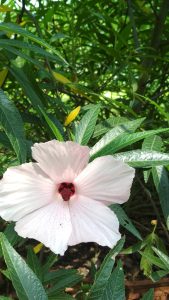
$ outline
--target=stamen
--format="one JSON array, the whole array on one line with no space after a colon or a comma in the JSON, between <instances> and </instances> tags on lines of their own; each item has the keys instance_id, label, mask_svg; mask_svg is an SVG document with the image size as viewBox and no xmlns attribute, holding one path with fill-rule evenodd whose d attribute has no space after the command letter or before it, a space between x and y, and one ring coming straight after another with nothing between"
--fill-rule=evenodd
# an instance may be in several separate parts
<instances>
[{"instance_id":1,"label":"stamen","mask_svg":"<svg viewBox=\"0 0 169 300\"><path fill-rule=\"evenodd\" d=\"M64 182L62 183L61 183L58 189L58 191L61 195L64 201L68 201L69 200L71 196L73 196L75 192L75 187L73 183Z\"/></svg>"}]
</instances>

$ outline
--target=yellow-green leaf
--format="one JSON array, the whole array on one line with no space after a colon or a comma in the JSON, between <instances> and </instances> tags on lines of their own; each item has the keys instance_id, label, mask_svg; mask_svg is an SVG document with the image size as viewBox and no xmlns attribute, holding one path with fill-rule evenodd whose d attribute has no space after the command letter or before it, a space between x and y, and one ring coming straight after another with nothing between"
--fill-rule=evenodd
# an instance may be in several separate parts
<instances>
[{"instance_id":1,"label":"yellow-green leaf","mask_svg":"<svg viewBox=\"0 0 169 300\"><path fill-rule=\"evenodd\" d=\"M7 12L12 11L12 8L8 7L10 6L4 5L0 5L0 12Z\"/></svg>"},{"instance_id":2,"label":"yellow-green leaf","mask_svg":"<svg viewBox=\"0 0 169 300\"><path fill-rule=\"evenodd\" d=\"M61 74L53 71L53 75L56 80L64 84L67 84L72 82L67 78Z\"/></svg>"},{"instance_id":3,"label":"yellow-green leaf","mask_svg":"<svg viewBox=\"0 0 169 300\"><path fill-rule=\"evenodd\" d=\"M43 244L42 243L38 243L33 249L33 250L35 254L39 253L42 248L43 248Z\"/></svg>"},{"instance_id":4,"label":"yellow-green leaf","mask_svg":"<svg viewBox=\"0 0 169 300\"><path fill-rule=\"evenodd\" d=\"M1 88L5 80L8 73L8 69L6 68L1 71L0 72L0 86Z\"/></svg>"},{"instance_id":5,"label":"yellow-green leaf","mask_svg":"<svg viewBox=\"0 0 169 300\"><path fill-rule=\"evenodd\" d=\"M76 118L80 111L80 108L82 107L79 106L77 107L69 113L69 114L66 118L64 125L67 126Z\"/></svg>"}]
</instances>

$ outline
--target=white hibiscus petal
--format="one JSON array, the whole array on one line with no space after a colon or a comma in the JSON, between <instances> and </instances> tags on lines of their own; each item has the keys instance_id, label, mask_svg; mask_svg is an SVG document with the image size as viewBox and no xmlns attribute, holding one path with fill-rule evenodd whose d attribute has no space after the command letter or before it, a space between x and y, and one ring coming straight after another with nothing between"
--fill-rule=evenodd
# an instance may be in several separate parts
<instances>
[{"instance_id":1,"label":"white hibiscus petal","mask_svg":"<svg viewBox=\"0 0 169 300\"><path fill-rule=\"evenodd\" d=\"M130 190L133 179L135 173L134 169L130 167L126 164L121 161L115 159L111 156L105 156L94 159L95 160L88 164L86 168L78 175L74 182L75 183L78 194L97 200L102 201L106 204L115 203L119 203L119 204L123 203L128 200L130 194Z\"/></svg>"},{"instance_id":2,"label":"white hibiscus petal","mask_svg":"<svg viewBox=\"0 0 169 300\"><path fill-rule=\"evenodd\" d=\"M79 144L70 141L66 142L61 142L54 140L44 143L36 143L32 148L32 154L34 159L38 162L40 166L43 170L45 172L53 179L57 182L65 182L63 181L71 182L83 169L87 165L89 158L89 148L86 146L80 146Z\"/></svg>"},{"instance_id":3,"label":"white hibiscus petal","mask_svg":"<svg viewBox=\"0 0 169 300\"><path fill-rule=\"evenodd\" d=\"M4 219L8 221L16 221L18 220L27 214L47 204L52 201L54 193L56 188L55 185L51 180L39 167L36 163L28 163L20 166L14 167L9 168L5 173L2 180L0 182L0 216Z\"/></svg>"},{"instance_id":4,"label":"white hibiscus petal","mask_svg":"<svg viewBox=\"0 0 169 300\"><path fill-rule=\"evenodd\" d=\"M15 228L16 232L21 236L25 238L27 237L30 238L35 239L39 241L45 245L45 246L50 248L54 253L63 255L67 248L68 244L68 240L70 236L72 229L71 223L68 202L58 199L51 203L46 206L39 209L26 216L17 222Z\"/></svg>"},{"instance_id":5,"label":"white hibiscus petal","mask_svg":"<svg viewBox=\"0 0 169 300\"><path fill-rule=\"evenodd\" d=\"M117 218L115 214L106 206L100 202L81 196L80 195L79 199L70 200L69 203L70 212L72 225L72 233L69 240L68 245L74 245L83 242L95 242L103 246L113 247L121 237L119 230L119 223Z\"/></svg>"}]
</instances>

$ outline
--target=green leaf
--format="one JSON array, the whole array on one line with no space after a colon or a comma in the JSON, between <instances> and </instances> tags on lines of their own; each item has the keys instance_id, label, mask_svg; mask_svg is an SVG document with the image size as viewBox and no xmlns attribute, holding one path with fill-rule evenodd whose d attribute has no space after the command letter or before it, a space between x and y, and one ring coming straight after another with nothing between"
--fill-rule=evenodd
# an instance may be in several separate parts
<instances>
[{"instance_id":1,"label":"green leaf","mask_svg":"<svg viewBox=\"0 0 169 300\"><path fill-rule=\"evenodd\" d=\"M51 300L72 300L76 299L74 298L70 295L63 292L61 292L61 293L53 295L54 296L49 296L48 299Z\"/></svg>"},{"instance_id":2,"label":"green leaf","mask_svg":"<svg viewBox=\"0 0 169 300\"><path fill-rule=\"evenodd\" d=\"M30 247L29 246L27 253L27 263L28 265L40 280L42 280L42 268L39 260L37 256L34 252L32 248Z\"/></svg>"},{"instance_id":3,"label":"green leaf","mask_svg":"<svg viewBox=\"0 0 169 300\"><path fill-rule=\"evenodd\" d=\"M67 64L67 63L55 49L49 44L42 39L28 31L24 29L18 25L11 23L1 23L0 26L0 30L2 31L14 33L18 34L25 37L38 44L48 49L52 50L52 52L56 54L60 61L61 61L65 64Z\"/></svg>"},{"instance_id":4,"label":"green leaf","mask_svg":"<svg viewBox=\"0 0 169 300\"><path fill-rule=\"evenodd\" d=\"M124 278L124 274L122 264L123 263L119 260L116 267L110 277L103 294L102 300L113 300L111 299L125 300L125 289Z\"/></svg>"},{"instance_id":5,"label":"green leaf","mask_svg":"<svg viewBox=\"0 0 169 300\"><path fill-rule=\"evenodd\" d=\"M3 296L0 296L0 300L12 300L12 298L7 297Z\"/></svg>"},{"instance_id":6,"label":"green leaf","mask_svg":"<svg viewBox=\"0 0 169 300\"><path fill-rule=\"evenodd\" d=\"M163 165L168 165L169 163L169 154L153 151L134 150L132 151L122 152L114 155L113 154L114 158L121 160L126 163L133 167L143 168L148 167Z\"/></svg>"},{"instance_id":7,"label":"green leaf","mask_svg":"<svg viewBox=\"0 0 169 300\"><path fill-rule=\"evenodd\" d=\"M145 253L141 251L138 252L152 265L154 265L162 269L166 270L165 264L163 263L161 259L160 259L156 256L147 252Z\"/></svg>"},{"instance_id":8,"label":"green leaf","mask_svg":"<svg viewBox=\"0 0 169 300\"><path fill-rule=\"evenodd\" d=\"M124 243L124 238L122 238L113 249L110 250L110 251L105 258L99 270L96 274L96 278L87 298L87 300L101 300L105 289L109 279L111 275L111 272L115 262L115 259L116 257L123 247Z\"/></svg>"},{"instance_id":9,"label":"green leaf","mask_svg":"<svg viewBox=\"0 0 169 300\"><path fill-rule=\"evenodd\" d=\"M159 270L154 272L153 272L150 277L153 282L155 282L159 281L159 280L167 275L168 275L169 271L167 270L168 271L163 270Z\"/></svg>"},{"instance_id":10,"label":"green leaf","mask_svg":"<svg viewBox=\"0 0 169 300\"><path fill-rule=\"evenodd\" d=\"M32 52L34 52L39 55L46 57L44 58L48 57L48 59L58 62L63 63L58 57L53 55L47 51L40 47L34 45L30 43L28 43L14 39L0 39L0 46L4 46L2 47L5 48L8 46L15 47L23 49L28 49Z\"/></svg>"},{"instance_id":11,"label":"green leaf","mask_svg":"<svg viewBox=\"0 0 169 300\"><path fill-rule=\"evenodd\" d=\"M140 269L143 270L143 274L146 276L150 276L152 271L152 262L148 259L147 258L147 254L149 258L149 256L153 256L153 252L152 248L150 244L148 244L145 248L142 253L143 254L140 262Z\"/></svg>"},{"instance_id":12,"label":"green leaf","mask_svg":"<svg viewBox=\"0 0 169 300\"><path fill-rule=\"evenodd\" d=\"M152 151L156 151L160 152L163 145L163 143L162 138L156 135L154 136L153 136L146 138L143 142L142 146L142 150L147 151L145 150ZM150 174L151 174L151 170L145 170L143 174L144 174L144 180L147 184Z\"/></svg>"},{"instance_id":13,"label":"green leaf","mask_svg":"<svg viewBox=\"0 0 169 300\"><path fill-rule=\"evenodd\" d=\"M58 292L63 290L68 287L71 287L82 281L82 276L77 273L75 274L70 275L72 276L65 276L58 279L56 283L54 283L52 287L48 289L48 291L47 292L49 296L56 295L57 292L58 294Z\"/></svg>"},{"instance_id":14,"label":"green leaf","mask_svg":"<svg viewBox=\"0 0 169 300\"><path fill-rule=\"evenodd\" d=\"M132 134L125 133L121 134L118 136L117 137L111 136L110 132L103 136L103 138L96 143L92 149L90 154L92 158L92 159L96 157L104 155L113 154L117 151L141 140L148 137L156 134L165 132L169 130L167 127L166 129L162 129L152 130L142 132L130 133Z\"/></svg>"},{"instance_id":15,"label":"green leaf","mask_svg":"<svg viewBox=\"0 0 169 300\"><path fill-rule=\"evenodd\" d=\"M38 96L38 91L36 83L35 82L33 87L32 83L28 77L26 73L23 69L21 69L17 68L13 66L9 69L11 73L16 79L19 83L23 89L26 95L30 100L30 101L37 112L41 115L41 111L40 111L39 107L43 108L43 104L39 95Z\"/></svg>"},{"instance_id":16,"label":"green leaf","mask_svg":"<svg viewBox=\"0 0 169 300\"><path fill-rule=\"evenodd\" d=\"M161 260L165 266L165 267L169 272L169 256L165 254L161 251L155 247L152 247L154 251L158 256Z\"/></svg>"},{"instance_id":17,"label":"green leaf","mask_svg":"<svg viewBox=\"0 0 169 300\"><path fill-rule=\"evenodd\" d=\"M163 145L163 143L162 138L156 135L155 136L151 136L147 138L143 141L142 148L142 150L151 150L155 151L160 152Z\"/></svg>"},{"instance_id":18,"label":"green leaf","mask_svg":"<svg viewBox=\"0 0 169 300\"><path fill-rule=\"evenodd\" d=\"M142 296L141 300L153 300L154 298L154 289L149 289L149 291L145 293L143 297Z\"/></svg>"},{"instance_id":19,"label":"green leaf","mask_svg":"<svg viewBox=\"0 0 169 300\"><path fill-rule=\"evenodd\" d=\"M40 63L39 62L36 58L36 60L32 58L31 57L31 56L24 53L15 48L11 47L7 46L9 47L6 47L6 50L18 56L23 58L24 60L32 63L40 69L44 68L42 67L44 66Z\"/></svg>"},{"instance_id":20,"label":"green leaf","mask_svg":"<svg viewBox=\"0 0 169 300\"><path fill-rule=\"evenodd\" d=\"M8 99L4 92L0 89L0 123L2 126L11 143L20 163L24 163L26 160L27 153L25 136L24 135L23 125L21 117L17 109L14 104L10 101Z\"/></svg>"},{"instance_id":21,"label":"green leaf","mask_svg":"<svg viewBox=\"0 0 169 300\"><path fill-rule=\"evenodd\" d=\"M90 139L93 133L96 123L100 109L100 105L94 105L83 117L80 122L80 123L77 128L75 134L75 141L82 145L86 145Z\"/></svg>"},{"instance_id":22,"label":"green leaf","mask_svg":"<svg viewBox=\"0 0 169 300\"><path fill-rule=\"evenodd\" d=\"M103 123L104 125L105 126L101 125L102 124L96 126L95 131L95 136L101 135L103 133L109 132L108 133L108 134L111 138L112 139L118 136L123 133L127 132L130 133L134 132L137 128L139 128L141 124L145 119L146 118L141 118L134 120L130 121L124 118L116 117L116 120L115 118L111 118L107 120ZM110 128L115 127L112 129ZM115 126L112 126L113 125ZM97 132L97 135L96 134Z\"/></svg>"},{"instance_id":23,"label":"green leaf","mask_svg":"<svg viewBox=\"0 0 169 300\"><path fill-rule=\"evenodd\" d=\"M112 128L119 125L124 124L128 122L129 122L127 118L122 117L118 117L112 116L114 117L111 117L101 123L97 125L96 125L93 136L94 138L106 133L107 132Z\"/></svg>"},{"instance_id":24,"label":"green leaf","mask_svg":"<svg viewBox=\"0 0 169 300\"><path fill-rule=\"evenodd\" d=\"M127 216L125 212L121 206L117 204L112 204L110 207L110 209L114 211L114 212L117 216L120 224L135 236L139 239L142 240L142 238L140 234L133 224L132 223L128 216Z\"/></svg>"},{"instance_id":25,"label":"green leaf","mask_svg":"<svg viewBox=\"0 0 169 300\"><path fill-rule=\"evenodd\" d=\"M164 167L160 166L152 168L152 171L154 183L159 196L161 206L163 213L167 226L168 230L169 228L169 201L168 197L169 193L169 181L168 174Z\"/></svg>"},{"instance_id":26,"label":"green leaf","mask_svg":"<svg viewBox=\"0 0 169 300\"><path fill-rule=\"evenodd\" d=\"M13 223L9 223L6 227L4 231L4 233L6 237L12 246L16 245L18 243L23 240L22 237L20 237L14 229L15 224Z\"/></svg>"},{"instance_id":27,"label":"green leaf","mask_svg":"<svg viewBox=\"0 0 169 300\"><path fill-rule=\"evenodd\" d=\"M46 300L48 299L44 289L41 283L34 273L33 272L27 265L20 255L18 254L10 244L3 233L0 234L0 239L4 258L8 268L12 282L16 290L19 299L22 300L28 300L37 299Z\"/></svg>"},{"instance_id":28,"label":"green leaf","mask_svg":"<svg viewBox=\"0 0 169 300\"><path fill-rule=\"evenodd\" d=\"M59 130L53 122L48 116L43 109L39 107L40 110L44 117L46 121L46 122L51 130L58 141L64 141L64 139L62 135Z\"/></svg>"},{"instance_id":29,"label":"green leaf","mask_svg":"<svg viewBox=\"0 0 169 300\"><path fill-rule=\"evenodd\" d=\"M58 256L56 254L52 253L50 253L47 257L47 261L45 263L42 268L43 274L45 275L53 265L58 259Z\"/></svg>"},{"instance_id":30,"label":"green leaf","mask_svg":"<svg viewBox=\"0 0 169 300\"><path fill-rule=\"evenodd\" d=\"M65 279L63 278L70 277L76 275L77 275L77 270L73 269L60 269L60 270L48 272L49 273L44 273L44 278L43 282L46 284L56 282L60 279Z\"/></svg>"}]
</instances>

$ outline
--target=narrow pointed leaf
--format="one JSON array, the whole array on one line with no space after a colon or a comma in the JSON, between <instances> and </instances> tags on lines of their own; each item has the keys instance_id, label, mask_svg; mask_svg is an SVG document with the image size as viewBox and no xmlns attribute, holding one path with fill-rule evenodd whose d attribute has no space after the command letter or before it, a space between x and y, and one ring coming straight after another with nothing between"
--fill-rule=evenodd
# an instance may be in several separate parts
<instances>
[{"instance_id":1,"label":"narrow pointed leaf","mask_svg":"<svg viewBox=\"0 0 169 300\"><path fill-rule=\"evenodd\" d=\"M169 163L169 154L153 151L134 150L132 151L122 152L114 155L115 158L121 160L126 163L133 167L137 167L140 168L156 166L164 165L168 165Z\"/></svg>"},{"instance_id":2,"label":"narrow pointed leaf","mask_svg":"<svg viewBox=\"0 0 169 300\"><path fill-rule=\"evenodd\" d=\"M48 116L43 109L39 107L40 110L44 117L46 121L46 122L53 133L57 140L62 141L64 141L63 137L60 132L59 130L53 122Z\"/></svg>"},{"instance_id":3,"label":"narrow pointed leaf","mask_svg":"<svg viewBox=\"0 0 169 300\"><path fill-rule=\"evenodd\" d=\"M0 30L3 31L13 33L15 33L25 37L42 46L48 49L52 50L52 52L56 54L59 58L62 63L67 64L67 62L61 56L52 46L42 39L28 31L24 29L18 25L10 23L1 23L0 26Z\"/></svg>"},{"instance_id":4,"label":"narrow pointed leaf","mask_svg":"<svg viewBox=\"0 0 169 300\"><path fill-rule=\"evenodd\" d=\"M10 101L2 90L0 90L0 123L9 139L12 146L17 156L20 163L24 163L26 161L26 157L27 153L25 135L24 137L23 123L20 115L19 112L13 103L13 102Z\"/></svg>"},{"instance_id":5,"label":"narrow pointed leaf","mask_svg":"<svg viewBox=\"0 0 169 300\"><path fill-rule=\"evenodd\" d=\"M44 289L41 283L37 277L33 272L28 266L21 256L18 254L10 244L3 233L1 233L0 236L0 240L2 248L4 258L8 268L8 270L10 274L11 279L16 291L19 299L22 300L33 300L37 299L46 300L48 299Z\"/></svg>"},{"instance_id":6,"label":"narrow pointed leaf","mask_svg":"<svg viewBox=\"0 0 169 300\"><path fill-rule=\"evenodd\" d=\"M130 134L126 133L121 134L115 138L114 137L113 135L113 139L109 134L109 132L104 136L103 137L99 142L95 144L91 151L90 156L91 154L92 159L96 157L104 155L113 154L117 151L143 139L156 134L165 132L169 130L167 127L166 129L162 129L152 130L142 132L138 132Z\"/></svg>"},{"instance_id":7,"label":"narrow pointed leaf","mask_svg":"<svg viewBox=\"0 0 169 300\"><path fill-rule=\"evenodd\" d=\"M156 136L152 136L147 138L143 141L142 148L142 150L149 150L149 151L151 150L160 152L161 150L162 144L163 146L162 138L160 136L154 135Z\"/></svg>"},{"instance_id":8,"label":"narrow pointed leaf","mask_svg":"<svg viewBox=\"0 0 169 300\"><path fill-rule=\"evenodd\" d=\"M136 129L140 127L141 123L145 120L145 118L141 118L134 120L130 121L124 118L120 118L116 117L115 119L111 118L105 121L104 121L103 125L101 124L97 125L95 129L95 131L93 137L96 137L107 132L108 132L107 136L111 139L115 138L116 137L125 132L131 133L135 131ZM115 128L112 128L113 127Z\"/></svg>"},{"instance_id":9,"label":"narrow pointed leaf","mask_svg":"<svg viewBox=\"0 0 169 300\"><path fill-rule=\"evenodd\" d=\"M114 204L110 206L110 209L114 211L114 212L117 216L120 224L135 236L139 239L142 240L142 238L140 234L131 221L121 206L117 204Z\"/></svg>"},{"instance_id":10,"label":"narrow pointed leaf","mask_svg":"<svg viewBox=\"0 0 169 300\"><path fill-rule=\"evenodd\" d=\"M161 251L155 247L152 247L155 253L156 253L163 263L168 271L169 271L169 256L165 254Z\"/></svg>"},{"instance_id":11,"label":"narrow pointed leaf","mask_svg":"<svg viewBox=\"0 0 169 300\"><path fill-rule=\"evenodd\" d=\"M167 227L169 229L169 191L169 181L168 174L164 167L160 166L152 168L152 171L154 183L159 196L160 202L164 217L166 221Z\"/></svg>"},{"instance_id":12,"label":"narrow pointed leaf","mask_svg":"<svg viewBox=\"0 0 169 300\"><path fill-rule=\"evenodd\" d=\"M113 300L111 299L125 300L125 291L124 274L122 264L123 263L119 260L117 265L110 277L103 294L102 300Z\"/></svg>"},{"instance_id":13,"label":"narrow pointed leaf","mask_svg":"<svg viewBox=\"0 0 169 300\"><path fill-rule=\"evenodd\" d=\"M115 262L115 258L122 249L124 244L124 239L123 237L111 251L110 249L110 251L105 258L99 270L96 274L96 278L87 298L87 300L102 300L103 298L104 290L106 289L106 285L111 275L111 272Z\"/></svg>"},{"instance_id":14,"label":"narrow pointed leaf","mask_svg":"<svg viewBox=\"0 0 169 300\"><path fill-rule=\"evenodd\" d=\"M101 123L97 124L94 131L93 137L97 137L104 134L113 128L122 124L124 124L130 121L126 118L122 117L118 117L112 116L114 117L111 117L105 120Z\"/></svg>"},{"instance_id":15,"label":"narrow pointed leaf","mask_svg":"<svg viewBox=\"0 0 169 300\"><path fill-rule=\"evenodd\" d=\"M145 293L143 297L142 296L141 300L153 300L154 298L154 289L149 289L149 291Z\"/></svg>"},{"instance_id":16,"label":"narrow pointed leaf","mask_svg":"<svg viewBox=\"0 0 169 300\"><path fill-rule=\"evenodd\" d=\"M98 105L94 105L84 116L80 122L80 123L76 130L75 135L75 141L79 143L79 144L86 145L90 139L93 133L96 123L100 109L100 106Z\"/></svg>"}]
</instances>

